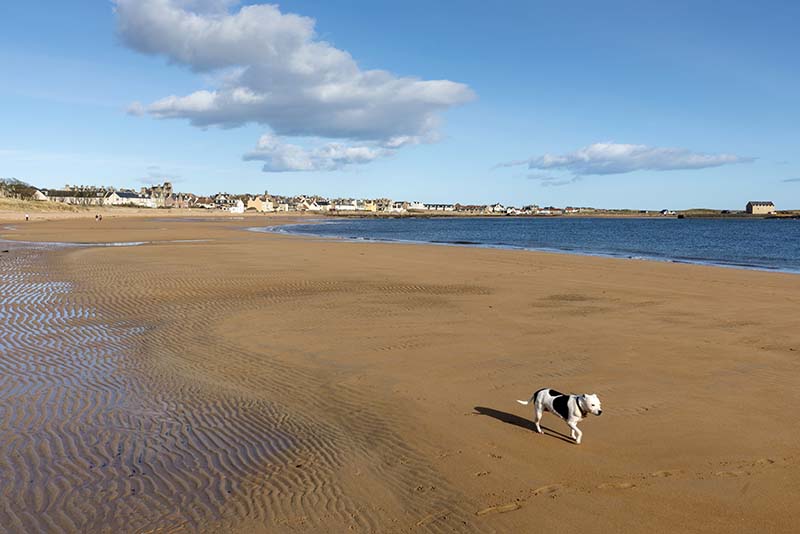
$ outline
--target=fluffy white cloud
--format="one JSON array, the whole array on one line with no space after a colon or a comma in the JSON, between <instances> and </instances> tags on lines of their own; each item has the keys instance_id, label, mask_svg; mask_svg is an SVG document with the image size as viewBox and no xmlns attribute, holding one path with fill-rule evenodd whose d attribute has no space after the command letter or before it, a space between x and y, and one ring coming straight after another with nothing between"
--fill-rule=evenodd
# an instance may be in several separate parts
<instances>
[{"instance_id":1,"label":"fluffy white cloud","mask_svg":"<svg viewBox=\"0 0 800 534\"><path fill-rule=\"evenodd\" d=\"M375 143L390 148L436 139L441 111L470 100L475 96L467 85L446 80L422 80L411 77L400 77L382 70L361 70L349 53L317 38L312 18L282 13L276 5L248 5L233 11L236 0L115 0L119 36L128 46L146 54L162 55L171 62L187 66L198 72L215 72L220 82L211 90L200 90L187 95L171 95L146 105L135 103L128 110L134 114L149 114L158 118L183 118L198 126L236 127L250 122L266 125L277 135L317 137Z\"/></svg>"},{"instance_id":2,"label":"fluffy white cloud","mask_svg":"<svg viewBox=\"0 0 800 534\"><path fill-rule=\"evenodd\" d=\"M591 175L621 174L641 170L660 171L700 169L732 164L753 162L754 158L740 156L729 154L708 154L695 152L681 148L650 147L645 145L623 144L608 142L593 144L570 153L560 155L546 154L526 160L510 162L501 166L527 165L529 169L565 171L570 172L576 176Z\"/></svg>"},{"instance_id":3,"label":"fluffy white cloud","mask_svg":"<svg viewBox=\"0 0 800 534\"><path fill-rule=\"evenodd\" d=\"M352 146L340 143L328 143L316 148L308 149L298 145L286 143L275 135L265 134L259 140L255 149L244 155L244 160L260 160L265 162L263 170L267 172L327 171L340 169L347 165L368 163L378 158L388 156L394 151L378 146L360 145Z\"/></svg>"}]
</instances>

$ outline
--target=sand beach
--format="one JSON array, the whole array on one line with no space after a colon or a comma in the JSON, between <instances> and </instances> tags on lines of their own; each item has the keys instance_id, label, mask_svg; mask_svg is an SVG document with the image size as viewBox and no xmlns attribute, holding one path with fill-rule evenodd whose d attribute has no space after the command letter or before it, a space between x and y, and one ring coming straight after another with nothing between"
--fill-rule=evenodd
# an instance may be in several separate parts
<instances>
[{"instance_id":1,"label":"sand beach","mask_svg":"<svg viewBox=\"0 0 800 534\"><path fill-rule=\"evenodd\" d=\"M800 526L800 450L795 396L800 389L800 275L522 251L400 244L360 243L245 231L248 227L294 221L289 217L187 218L107 217L100 223L86 216L8 224L0 233L0 478L0 531L7 532L755 532L796 532ZM545 386L576 393L597 393L603 401L603 416L583 421L583 444L573 445L564 422L545 414L543 436L532 432L531 409L514 402ZM145 243L137 246L37 246L14 242Z\"/></svg>"}]
</instances>

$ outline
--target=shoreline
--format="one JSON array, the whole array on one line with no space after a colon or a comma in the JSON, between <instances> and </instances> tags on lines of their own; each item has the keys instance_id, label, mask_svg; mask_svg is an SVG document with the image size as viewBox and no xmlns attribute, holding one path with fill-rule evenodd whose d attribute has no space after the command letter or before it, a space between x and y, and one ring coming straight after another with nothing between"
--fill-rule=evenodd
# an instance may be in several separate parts
<instances>
[{"instance_id":1,"label":"shoreline","mask_svg":"<svg viewBox=\"0 0 800 534\"><path fill-rule=\"evenodd\" d=\"M328 239L336 241L376 243L388 243L463 247L502 250L511 250L552 254L560 254L623 260L648 261L671 264L682 264L776 273L791 274L795 275L800 274L800 268L794 269L740 264L718 260L708 260L666 257L643 254L627 255L622 253L598 252L542 247L529 247L506 244L496 244L460 241L453 242L445 241L428 241L382 238L354 237L339 236L327 234L296 231L292 231L291 227L314 225L336 224L341 221L326 219L315 220L262 227L251 227L246 229L258 233L271 233Z\"/></svg>"},{"instance_id":2,"label":"shoreline","mask_svg":"<svg viewBox=\"0 0 800 534\"><path fill-rule=\"evenodd\" d=\"M328 240L361 243L377 243L461 247L494 250L504 250L620 260L641 261L680 265L687 265L795 275L800 274L800 269L741 264L723 261L659 256L647 254L635 254L588 251L543 247L529 247L507 244L496 244L460 241L424 241L382 238L348 237L319 233L291 231L292 226L335 224L349 220L335 217L321 217L317 215L267 214L252 214L238 215L222 214L211 216L181 213L171 217L151 216L145 212L133 214L117 214L116 219L135 219L154 222L200 223L204 222L227 223L247 222L271 220L273 224L265 226L249 226L241 229L258 233L270 233ZM56 246L129 246L173 242L193 241L194 240L172 240L135 241L125 242L109 242L83 241L71 242L39 240L26 242L32 244ZM25 243L24 240L15 239L16 233L25 228L25 222L20 225L6 224L0 228L0 243L5 242ZM92 220L87 217L71 217L66 220ZM27 223L41 223L52 222L51 218ZM491 217L502 221L506 217ZM479 220L490 217L472 217ZM630 219L636 217L619 217L623 219ZM577 219L582 217L573 216L569 218ZM375 220L370 217L363 220Z\"/></svg>"}]
</instances>

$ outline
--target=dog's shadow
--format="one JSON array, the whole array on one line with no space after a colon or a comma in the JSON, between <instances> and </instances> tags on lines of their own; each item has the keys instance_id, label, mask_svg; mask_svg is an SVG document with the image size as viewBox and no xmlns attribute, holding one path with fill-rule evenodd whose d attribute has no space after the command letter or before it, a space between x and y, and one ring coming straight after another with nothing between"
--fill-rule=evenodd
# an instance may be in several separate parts
<instances>
[{"instance_id":1,"label":"dog's shadow","mask_svg":"<svg viewBox=\"0 0 800 534\"><path fill-rule=\"evenodd\" d=\"M477 406L473 408L477 414L488 416L508 424L512 425L535 432L535 427L532 421L514 414L509 413L482 406ZM573 439L566 435L540 424L545 435L564 441L571 444L575 443Z\"/></svg>"}]
</instances>

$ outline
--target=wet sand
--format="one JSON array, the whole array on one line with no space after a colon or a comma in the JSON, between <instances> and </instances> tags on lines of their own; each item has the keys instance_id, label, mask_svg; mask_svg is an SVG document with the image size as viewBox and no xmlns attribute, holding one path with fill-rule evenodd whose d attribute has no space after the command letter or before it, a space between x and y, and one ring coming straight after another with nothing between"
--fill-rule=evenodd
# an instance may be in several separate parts
<instances>
[{"instance_id":1,"label":"wet sand","mask_svg":"<svg viewBox=\"0 0 800 534\"><path fill-rule=\"evenodd\" d=\"M340 242L242 231L266 220L248 216L241 220L179 221L122 218L35 222L0 231L0 237L25 241L150 242L136 247L33 247L2 243L0 258L0 526L8 532L536 532L796 532L800 523L800 454L794 398L800 386L800 275L528 252L414 245ZM564 422L546 414L544 436L532 432L530 409L514 402L544 385L571 392L598 392L605 414L582 422L583 444L573 445Z\"/></svg>"}]
</instances>

